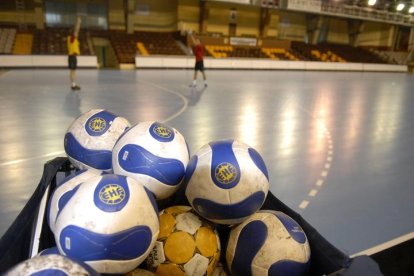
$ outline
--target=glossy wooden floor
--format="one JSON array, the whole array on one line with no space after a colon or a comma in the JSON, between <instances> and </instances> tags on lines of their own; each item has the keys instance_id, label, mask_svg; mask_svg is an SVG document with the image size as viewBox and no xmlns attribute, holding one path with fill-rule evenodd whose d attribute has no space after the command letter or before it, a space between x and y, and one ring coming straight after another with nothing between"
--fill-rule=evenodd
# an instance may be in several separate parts
<instances>
[{"instance_id":1,"label":"glossy wooden floor","mask_svg":"<svg viewBox=\"0 0 414 276\"><path fill-rule=\"evenodd\" d=\"M0 172L2 177L0 193L0 236L4 233L33 192L40 178L44 163L56 156L63 156L63 138L67 128L76 117L92 108L104 108L125 117L133 124L146 120L158 120L178 129L186 138L192 153L209 141L230 138L241 140L257 149L263 157L268 167L272 193L301 214L332 243L350 255L414 232L414 75L395 73L296 72L272 71L207 71L209 86L204 90L201 86L192 91L188 86L192 77L192 70L113 71L78 70L78 79L82 89L79 93L68 90L68 72L64 70L13 70L0 74Z\"/></svg>"}]
</instances>

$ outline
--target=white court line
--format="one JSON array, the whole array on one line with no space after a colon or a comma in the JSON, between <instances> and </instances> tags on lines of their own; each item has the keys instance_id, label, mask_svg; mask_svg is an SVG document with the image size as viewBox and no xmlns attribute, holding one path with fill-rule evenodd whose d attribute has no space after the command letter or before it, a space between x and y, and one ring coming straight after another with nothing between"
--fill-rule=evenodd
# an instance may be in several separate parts
<instances>
[{"instance_id":1,"label":"white court line","mask_svg":"<svg viewBox=\"0 0 414 276\"><path fill-rule=\"evenodd\" d=\"M173 94L179 97L183 100L184 104L184 106L175 114L174 114L166 119L162 120L163 123L167 122L179 116L180 115L187 109L188 105L188 101L186 97L175 91L164 87L150 82L144 81L139 81L139 82L150 85L152 86L160 89Z\"/></svg>"},{"instance_id":2,"label":"white court line","mask_svg":"<svg viewBox=\"0 0 414 276\"><path fill-rule=\"evenodd\" d=\"M322 121L318 121L319 123L319 127L324 130L328 148L327 157L324 167L319 178L314 185L316 185L308 194L309 197L315 198L318 193L318 189L322 187L332 165L331 163L333 159L333 152L334 147L332 138L331 134L329 130ZM304 209L308 206L310 202L308 200L304 200L300 203L299 208ZM303 111L308 114L311 118L315 118L316 119L314 115L310 112L303 108L299 108Z\"/></svg>"},{"instance_id":3,"label":"white court line","mask_svg":"<svg viewBox=\"0 0 414 276\"><path fill-rule=\"evenodd\" d=\"M303 200L299 206L299 208L304 209L308 206L309 202L310 201L304 200Z\"/></svg>"},{"instance_id":4,"label":"white court line","mask_svg":"<svg viewBox=\"0 0 414 276\"><path fill-rule=\"evenodd\" d=\"M324 181L321 179L319 179L316 183L317 186L322 186Z\"/></svg>"},{"instance_id":5,"label":"white court line","mask_svg":"<svg viewBox=\"0 0 414 276\"><path fill-rule=\"evenodd\" d=\"M309 193L308 195L312 197L315 197L318 192L316 189L312 189Z\"/></svg>"},{"instance_id":6,"label":"white court line","mask_svg":"<svg viewBox=\"0 0 414 276\"><path fill-rule=\"evenodd\" d=\"M28 161L39 159L52 156L57 156L62 154L66 152L63 151L57 151L59 152L54 152L43 155L32 157L28 158L18 159L15 160L2 163L0 163L0 167L5 166L12 165L25 162Z\"/></svg>"},{"instance_id":7,"label":"white court line","mask_svg":"<svg viewBox=\"0 0 414 276\"><path fill-rule=\"evenodd\" d=\"M144 83L155 87L165 91L173 94L176 95L183 100L184 104L184 105L178 112L167 118L161 121L162 122L164 123L169 121L175 118L181 114L187 109L188 105L188 100L184 96L177 92L167 88L154 84L150 82L142 81L139 82ZM43 158L53 156L57 156L62 154L66 152L64 151L60 151L58 152L54 152L34 157L18 159L2 163L0 163L0 167L12 165L29 161Z\"/></svg>"},{"instance_id":8,"label":"white court line","mask_svg":"<svg viewBox=\"0 0 414 276\"><path fill-rule=\"evenodd\" d=\"M399 244L414 238L414 232L412 232L394 239L378 245L373 247L357 253L350 256L352 258L356 256L363 255L367 255L369 256Z\"/></svg>"}]
</instances>

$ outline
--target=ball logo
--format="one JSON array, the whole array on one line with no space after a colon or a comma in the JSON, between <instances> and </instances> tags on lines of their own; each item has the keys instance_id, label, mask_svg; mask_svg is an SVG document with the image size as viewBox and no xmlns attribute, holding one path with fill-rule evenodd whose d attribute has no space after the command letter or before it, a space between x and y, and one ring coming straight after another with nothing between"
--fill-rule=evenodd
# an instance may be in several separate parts
<instances>
[{"instance_id":1,"label":"ball logo","mask_svg":"<svg viewBox=\"0 0 414 276\"><path fill-rule=\"evenodd\" d=\"M154 133L158 136L162 138L170 138L172 134L172 130L167 127L160 125L155 125L153 129Z\"/></svg>"},{"instance_id":2,"label":"ball logo","mask_svg":"<svg viewBox=\"0 0 414 276\"><path fill-rule=\"evenodd\" d=\"M116 205L120 203L125 199L126 195L126 193L123 187L119 185L115 184L108 184L101 188L99 192L99 198L102 203L109 205Z\"/></svg>"},{"instance_id":3,"label":"ball logo","mask_svg":"<svg viewBox=\"0 0 414 276\"><path fill-rule=\"evenodd\" d=\"M155 122L149 127L149 131L152 137L156 140L160 142L169 142L173 140L175 136L173 129L167 126L157 122Z\"/></svg>"},{"instance_id":4,"label":"ball logo","mask_svg":"<svg viewBox=\"0 0 414 276\"><path fill-rule=\"evenodd\" d=\"M229 163L225 162L224 163L220 163L215 169L215 176L218 182L222 183L223 184L228 184L232 182L237 178L238 172L235 166Z\"/></svg>"},{"instance_id":5,"label":"ball logo","mask_svg":"<svg viewBox=\"0 0 414 276\"><path fill-rule=\"evenodd\" d=\"M106 122L103 118L97 117L95 118L93 118L89 123L89 129L93 131L94 132L102 132L106 127Z\"/></svg>"}]
</instances>

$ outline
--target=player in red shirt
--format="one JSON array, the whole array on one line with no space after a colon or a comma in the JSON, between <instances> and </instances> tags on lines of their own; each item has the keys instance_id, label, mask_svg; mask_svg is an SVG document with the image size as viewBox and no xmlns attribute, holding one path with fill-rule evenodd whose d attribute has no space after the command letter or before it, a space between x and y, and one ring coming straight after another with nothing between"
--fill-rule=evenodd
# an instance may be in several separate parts
<instances>
[{"instance_id":1,"label":"player in red shirt","mask_svg":"<svg viewBox=\"0 0 414 276\"><path fill-rule=\"evenodd\" d=\"M204 82L204 86L207 87L207 82L205 73L204 68L204 64L203 60L204 54L204 46L203 46L198 38L196 39L191 33L191 37L193 45L193 52L195 56L195 66L194 71L193 82L190 86L194 87L196 86L197 74L199 70L202 74Z\"/></svg>"}]
</instances>

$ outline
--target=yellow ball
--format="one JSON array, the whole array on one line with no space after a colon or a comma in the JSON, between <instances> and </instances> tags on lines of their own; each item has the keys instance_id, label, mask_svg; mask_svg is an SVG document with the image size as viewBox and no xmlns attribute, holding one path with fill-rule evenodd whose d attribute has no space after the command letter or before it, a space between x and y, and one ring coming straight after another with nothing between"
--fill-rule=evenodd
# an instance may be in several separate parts
<instances>
[{"instance_id":1,"label":"yellow ball","mask_svg":"<svg viewBox=\"0 0 414 276\"><path fill-rule=\"evenodd\" d=\"M156 275L152 272L145 270L144 269L136 268L136 269L124 275L127 276L154 276Z\"/></svg>"},{"instance_id":2,"label":"yellow ball","mask_svg":"<svg viewBox=\"0 0 414 276\"><path fill-rule=\"evenodd\" d=\"M220 256L220 240L213 224L203 219L189 206L175 206L164 209L160 214L160 230L158 238L154 248L147 259L147 268L159 275L212 275Z\"/></svg>"}]
</instances>

